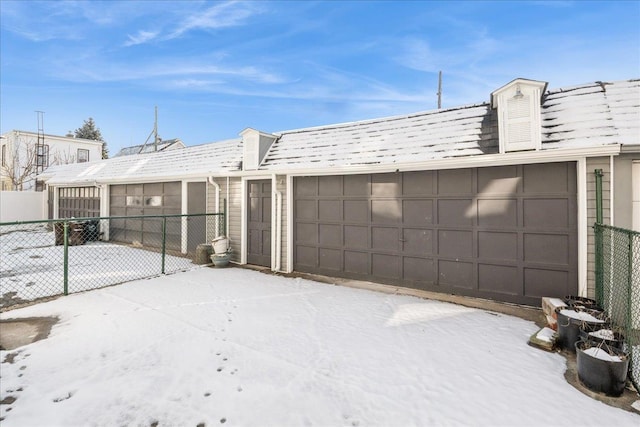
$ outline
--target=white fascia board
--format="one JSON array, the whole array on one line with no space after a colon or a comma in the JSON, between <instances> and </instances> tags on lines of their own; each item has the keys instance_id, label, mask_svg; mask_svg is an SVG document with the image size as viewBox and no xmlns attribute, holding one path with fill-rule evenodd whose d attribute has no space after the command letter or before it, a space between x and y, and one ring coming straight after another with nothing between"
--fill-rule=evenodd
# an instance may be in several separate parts
<instances>
[{"instance_id":1,"label":"white fascia board","mask_svg":"<svg viewBox=\"0 0 640 427\"><path fill-rule=\"evenodd\" d=\"M284 169L230 172L228 176L238 176L249 177L253 175L263 176L267 173L275 173L279 175L338 175L411 171L453 169L477 167L499 166L570 161L574 161L580 158L619 155L621 146L619 144L589 148L558 149L543 151L516 152L501 154L494 154L432 160L417 162L397 164L369 165L312 168Z\"/></svg>"}]
</instances>

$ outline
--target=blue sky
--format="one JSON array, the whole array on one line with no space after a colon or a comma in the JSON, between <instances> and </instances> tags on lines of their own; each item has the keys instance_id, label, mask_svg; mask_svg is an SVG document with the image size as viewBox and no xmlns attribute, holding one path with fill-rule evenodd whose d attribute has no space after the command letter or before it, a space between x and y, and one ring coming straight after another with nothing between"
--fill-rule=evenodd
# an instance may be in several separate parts
<instances>
[{"instance_id":1,"label":"blue sky","mask_svg":"<svg viewBox=\"0 0 640 427\"><path fill-rule=\"evenodd\" d=\"M37 129L37 110L44 111L44 132L62 135L81 126L84 120L93 116L112 154L124 146L144 143L153 128L155 105L158 109L159 135L164 139L181 138L188 146L237 137L246 126L271 132L436 109L438 70L443 70L443 108L489 101L489 93L517 77L548 81L550 89L601 80L640 78L640 1L419 2L315 1L250 2L166 1L97 1L45 2L0 0L0 131Z\"/></svg>"}]
</instances>

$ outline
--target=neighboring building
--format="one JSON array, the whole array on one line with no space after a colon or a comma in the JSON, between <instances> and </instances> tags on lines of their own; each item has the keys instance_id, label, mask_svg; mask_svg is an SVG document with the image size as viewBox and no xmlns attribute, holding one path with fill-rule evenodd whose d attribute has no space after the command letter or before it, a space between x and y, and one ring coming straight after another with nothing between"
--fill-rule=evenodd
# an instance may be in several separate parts
<instances>
[{"instance_id":1,"label":"neighboring building","mask_svg":"<svg viewBox=\"0 0 640 427\"><path fill-rule=\"evenodd\" d=\"M179 139L175 139L167 140L162 140L155 144L153 143L138 145L122 148L114 157L124 156L138 154L150 153L154 152L167 151L184 148L186 147L184 143Z\"/></svg>"},{"instance_id":2,"label":"neighboring building","mask_svg":"<svg viewBox=\"0 0 640 427\"><path fill-rule=\"evenodd\" d=\"M42 186L40 182L36 182L35 176L50 166L63 164L89 162L101 159L102 151L102 142L71 137L41 134L41 145L38 144L38 133L25 131L13 130L0 136L1 153L0 182L0 190L11 191L35 190L42 191Z\"/></svg>"},{"instance_id":3,"label":"neighboring building","mask_svg":"<svg viewBox=\"0 0 640 427\"><path fill-rule=\"evenodd\" d=\"M262 265L281 272L304 272L383 283L406 288L463 295L538 306L541 296L594 295L593 240L592 226L595 221L595 170L603 171L604 222L626 228L638 227L640 214L634 195L640 192L640 80L595 83L547 91L545 82L517 79L493 92L486 103L399 116L273 133L244 129L240 139L172 151L111 159L96 165L74 165L49 169L41 177L53 189L57 207L68 189L99 188L100 216L131 214L216 212L227 205L227 233L233 244L235 263ZM143 203L129 206L130 195L142 195Z\"/></svg>"}]
</instances>

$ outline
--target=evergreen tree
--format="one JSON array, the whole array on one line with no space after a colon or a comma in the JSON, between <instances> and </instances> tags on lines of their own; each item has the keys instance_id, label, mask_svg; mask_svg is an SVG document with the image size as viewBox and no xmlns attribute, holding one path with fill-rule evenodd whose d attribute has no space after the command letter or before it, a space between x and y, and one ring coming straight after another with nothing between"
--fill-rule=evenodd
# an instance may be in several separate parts
<instances>
[{"instance_id":1,"label":"evergreen tree","mask_svg":"<svg viewBox=\"0 0 640 427\"><path fill-rule=\"evenodd\" d=\"M107 160L108 156L108 150L107 143L103 139L99 128L97 128L93 118L90 117L89 119L85 120L80 128L76 129L74 135L76 138L80 138L98 141L102 142L102 158Z\"/></svg>"}]
</instances>

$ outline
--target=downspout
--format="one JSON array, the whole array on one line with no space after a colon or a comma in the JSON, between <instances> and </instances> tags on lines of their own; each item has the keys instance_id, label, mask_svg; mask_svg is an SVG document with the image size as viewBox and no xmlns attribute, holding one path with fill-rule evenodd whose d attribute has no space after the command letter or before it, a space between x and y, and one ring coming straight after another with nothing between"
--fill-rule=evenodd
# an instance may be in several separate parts
<instances>
[{"instance_id":1,"label":"downspout","mask_svg":"<svg viewBox=\"0 0 640 427\"><path fill-rule=\"evenodd\" d=\"M213 176L209 176L208 179L208 183L215 187L215 212L219 214L220 200L220 186L214 181Z\"/></svg>"},{"instance_id":2,"label":"downspout","mask_svg":"<svg viewBox=\"0 0 640 427\"><path fill-rule=\"evenodd\" d=\"M277 272L281 270L281 257L282 243L281 239L282 227L282 192L277 189L277 177L274 173L273 180L275 184L274 190L276 197L276 213L275 217L276 223L276 234L275 245L276 247L274 272L275 270Z\"/></svg>"},{"instance_id":3,"label":"downspout","mask_svg":"<svg viewBox=\"0 0 640 427\"><path fill-rule=\"evenodd\" d=\"M596 169L594 172L595 176L596 204L596 223L601 224L603 223L603 212L602 187L603 169Z\"/></svg>"},{"instance_id":4,"label":"downspout","mask_svg":"<svg viewBox=\"0 0 640 427\"><path fill-rule=\"evenodd\" d=\"M219 213L220 201L220 186L214 181L213 176L209 176L207 180L209 181L207 182L213 186L214 186L215 190L215 213ZM215 234L214 233L215 238L219 237L219 235L220 227L218 226L214 228L216 229Z\"/></svg>"},{"instance_id":5,"label":"downspout","mask_svg":"<svg viewBox=\"0 0 640 427\"><path fill-rule=\"evenodd\" d=\"M225 206L227 211L230 209L229 198L230 192L229 187L230 183L230 179L228 175L226 178L226 201ZM226 236L229 236L229 218L228 211L223 213L227 216L225 217L225 221L226 231L225 229Z\"/></svg>"}]
</instances>

